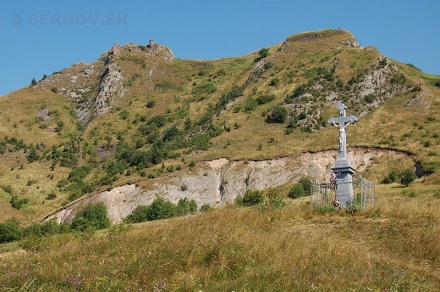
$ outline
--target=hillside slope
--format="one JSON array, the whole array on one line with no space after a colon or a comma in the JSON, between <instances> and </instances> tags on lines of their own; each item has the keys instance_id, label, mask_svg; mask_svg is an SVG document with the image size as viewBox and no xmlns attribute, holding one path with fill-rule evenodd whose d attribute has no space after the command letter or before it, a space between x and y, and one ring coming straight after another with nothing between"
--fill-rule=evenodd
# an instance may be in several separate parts
<instances>
[{"instance_id":1,"label":"hillside slope","mask_svg":"<svg viewBox=\"0 0 440 292\"><path fill-rule=\"evenodd\" d=\"M364 171L378 184L392 169L400 170L418 165L421 185L440 185L439 139L440 99L439 77L425 74L412 65L402 64L382 55L373 47L361 48L352 34L342 30L324 30L291 36L283 42L240 57L206 61L174 59L172 51L162 44L114 46L91 64L79 63L46 77L35 84L1 97L0 102L4 118L0 126L1 154L0 185L13 190L14 196L27 201L19 211L28 223L38 220L87 194L94 194L127 184L149 185L151 179L173 177L176 171L197 172L197 162L226 158L232 161L267 160L336 148L336 130L325 125L328 118L336 115L335 108L340 101L347 105L349 113L358 116L360 122L349 129L349 146L390 149L415 154L400 165L381 158ZM0 220L7 220L12 215L5 215Z\"/></svg>"}]
</instances>

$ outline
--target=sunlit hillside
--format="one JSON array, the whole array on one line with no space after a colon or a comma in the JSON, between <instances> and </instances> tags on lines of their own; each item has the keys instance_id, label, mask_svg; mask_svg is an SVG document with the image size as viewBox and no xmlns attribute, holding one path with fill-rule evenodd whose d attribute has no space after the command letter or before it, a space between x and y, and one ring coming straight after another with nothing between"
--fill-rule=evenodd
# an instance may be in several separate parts
<instances>
[{"instance_id":1,"label":"sunlit hillside","mask_svg":"<svg viewBox=\"0 0 440 292\"><path fill-rule=\"evenodd\" d=\"M0 126L0 239L20 233L17 238L0 245L0 283L2 288L23 291L310 291L434 291L440 286L439 259L440 136L440 76L426 74L411 64L405 64L383 55L373 47L361 47L351 33L343 30L324 30L289 36L285 41L266 48L258 48L244 56L207 61L178 59L165 44L126 44L112 47L91 64L79 63L34 81L30 85L1 97L2 120ZM377 203L373 208L352 211L312 208L309 197L292 199L292 188L300 179L325 180L322 173L302 170L314 154L315 164L328 159L330 151L336 151L338 130L328 124L328 118L338 116L337 107L341 102L347 106L347 113L358 117L358 122L347 129L349 153L357 152L358 174L376 184ZM38 225L48 216L75 206L81 207L95 198L118 214L124 223L100 226L105 230L96 231L69 216L59 225L53 221ZM136 224L127 223L128 214L143 201L146 192L155 192L156 197L167 195L186 204L176 218ZM261 190L261 202L252 207L244 207L237 203L256 184L267 186ZM290 163L284 170L293 176L283 180L269 177L276 159L284 159ZM407 170L414 176L406 186L398 176ZM258 162L266 162L266 167L249 168ZM196 187L208 189L207 194L194 191ZM229 185L224 165L230 166ZM240 181L243 187L234 189L234 180ZM78 227L71 232L69 223ZM135 188L138 193L127 196Z\"/></svg>"}]
</instances>

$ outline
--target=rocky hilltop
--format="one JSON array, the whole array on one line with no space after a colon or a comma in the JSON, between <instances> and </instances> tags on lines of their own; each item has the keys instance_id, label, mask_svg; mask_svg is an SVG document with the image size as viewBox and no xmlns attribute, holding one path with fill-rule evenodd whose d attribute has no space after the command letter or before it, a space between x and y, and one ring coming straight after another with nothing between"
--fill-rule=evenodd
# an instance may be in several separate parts
<instances>
[{"instance_id":1,"label":"rocky hilltop","mask_svg":"<svg viewBox=\"0 0 440 292\"><path fill-rule=\"evenodd\" d=\"M118 60L121 55L121 50L128 52L132 55L139 56L147 60L154 57L162 58L164 62L172 62L174 58L172 51L165 46L150 41L150 44L146 46L140 46L131 43L121 46L115 43L109 51L101 55L98 60L90 64L82 62L73 65L42 80L36 87L48 90L50 89L58 94L67 98L73 103L76 109L77 117L80 124L85 125L94 118L110 111L115 102L123 97L125 93L124 83L126 80L123 75Z\"/></svg>"}]
</instances>

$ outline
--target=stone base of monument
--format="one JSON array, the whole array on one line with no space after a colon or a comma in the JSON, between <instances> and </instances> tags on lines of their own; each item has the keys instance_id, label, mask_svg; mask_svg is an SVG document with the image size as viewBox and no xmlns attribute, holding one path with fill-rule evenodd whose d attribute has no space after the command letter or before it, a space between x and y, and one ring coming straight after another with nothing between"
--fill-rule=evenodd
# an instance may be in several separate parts
<instances>
[{"instance_id":1,"label":"stone base of monument","mask_svg":"<svg viewBox=\"0 0 440 292\"><path fill-rule=\"evenodd\" d=\"M337 174L338 181L336 185L336 199L339 200L341 208L345 208L349 203L355 201L355 196L353 188L353 178L352 176L355 172L355 168L351 167L350 163L348 159L344 159L338 158L336 160L335 167L331 170Z\"/></svg>"}]
</instances>

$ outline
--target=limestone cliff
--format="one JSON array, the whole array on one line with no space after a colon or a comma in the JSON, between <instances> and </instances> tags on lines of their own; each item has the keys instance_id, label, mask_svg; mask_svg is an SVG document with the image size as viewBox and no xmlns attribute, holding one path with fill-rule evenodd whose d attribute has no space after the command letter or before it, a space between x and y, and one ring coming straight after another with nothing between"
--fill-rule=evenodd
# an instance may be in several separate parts
<instances>
[{"instance_id":1,"label":"limestone cliff","mask_svg":"<svg viewBox=\"0 0 440 292\"><path fill-rule=\"evenodd\" d=\"M318 180L327 180L333 166L337 153L334 149L316 153L305 153L297 157L292 156L260 161L230 161L224 158L199 163L193 172L181 172L168 176L150 180L147 187L141 187L134 184L123 185L110 190L88 196L71 204L49 216L45 220L55 219L59 222L64 222L72 220L79 209L86 205L100 202L104 203L107 208L111 222L115 223L119 222L130 214L138 205L149 205L158 195L174 203L185 197L196 201L199 207L205 203L215 207L223 206L234 201L238 195L242 195L248 190L262 190L296 182L303 176L308 176ZM389 155L402 157L408 154L391 150L356 148L350 151L348 155L353 167L361 174L376 158Z\"/></svg>"}]
</instances>

